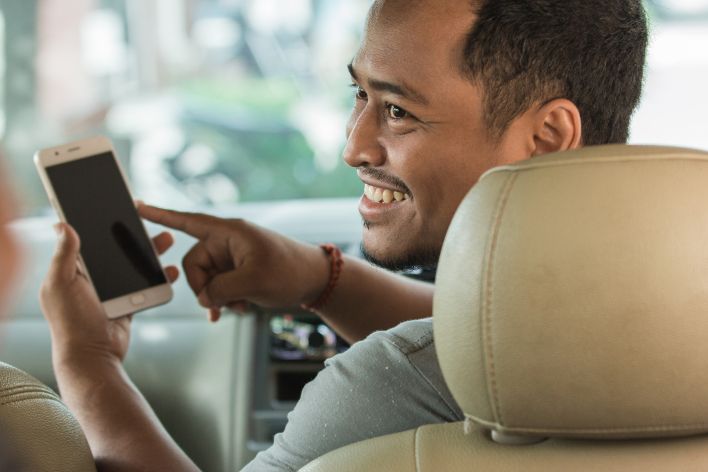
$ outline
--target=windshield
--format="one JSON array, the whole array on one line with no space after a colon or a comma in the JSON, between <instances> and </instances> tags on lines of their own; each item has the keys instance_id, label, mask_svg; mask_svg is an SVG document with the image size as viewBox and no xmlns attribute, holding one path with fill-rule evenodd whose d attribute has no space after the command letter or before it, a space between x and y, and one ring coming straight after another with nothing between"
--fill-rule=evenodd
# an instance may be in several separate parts
<instances>
[{"instance_id":1,"label":"windshield","mask_svg":"<svg viewBox=\"0 0 708 472\"><path fill-rule=\"evenodd\" d=\"M47 201L30 159L36 149L96 134L112 137L138 196L152 203L174 207L215 206L255 201L360 195L362 190L356 175L341 160L345 125L353 98L346 66L356 51L370 0L31 0L0 3L0 133L26 216L46 211ZM631 142L665 144L708 148L708 120L704 108L708 103L708 54L708 0L656 0L646 3L653 27L644 98L633 122Z\"/></svg>"}]
</instances>

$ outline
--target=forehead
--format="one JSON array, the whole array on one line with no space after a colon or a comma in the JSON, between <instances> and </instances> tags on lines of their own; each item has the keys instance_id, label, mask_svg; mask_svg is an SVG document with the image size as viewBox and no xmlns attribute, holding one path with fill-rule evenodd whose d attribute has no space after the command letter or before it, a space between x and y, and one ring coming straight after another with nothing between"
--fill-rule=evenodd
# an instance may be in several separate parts
<instances>
[{"instance_id":1,"label":"forehead","mask_svg":"<svg viewBox=\"0 0 708 472\"><path fill-rule=\"evenodd\" d=\"M466 37L475 19L471 2L467 0L380 0L375 2L370 11L364 39L354 62L357 67L378 71L394 71L422 81L438 80L444 77L459 76Z\"/></svg>"}]
</instances>

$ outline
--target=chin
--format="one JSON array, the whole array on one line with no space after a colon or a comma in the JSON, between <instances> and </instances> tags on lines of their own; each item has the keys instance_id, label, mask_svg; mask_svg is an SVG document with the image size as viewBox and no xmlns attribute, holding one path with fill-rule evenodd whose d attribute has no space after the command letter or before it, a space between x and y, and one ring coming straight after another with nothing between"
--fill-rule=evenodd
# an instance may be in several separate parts
<instances>
[{"instance_id":1,"label":"chin","mask_svg":"<svg viewBox=\"0 0 708 472\"><path fill-rule=\"evenodd\" d=\"M396 241L396 244L380 244L376 241L372 241L365 233L361 246L361 252L364 258L369 262L385 269L393 271L407 271L415 269L424 269L428 270L436 268L440 253L440 248L433 248L420 245L402 244L401 241Z\"/></svg>"}]
</instances>

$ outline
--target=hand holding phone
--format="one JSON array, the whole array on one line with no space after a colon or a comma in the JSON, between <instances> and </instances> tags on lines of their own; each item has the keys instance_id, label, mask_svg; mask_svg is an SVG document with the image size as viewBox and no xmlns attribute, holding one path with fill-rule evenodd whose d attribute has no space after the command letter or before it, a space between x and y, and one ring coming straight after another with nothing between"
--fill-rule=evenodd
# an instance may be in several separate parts
<instances>
[{"instance_id":1,"label":"hand holding phone","mask_svg":"<svg viewBox=\"0 0 708 472\"><path fill-rule=\"evenodd\" d=\"M35 162L50 200L61 220L70 224L76 231L81 241L79 263L84 274L93 286L108 318L116 318L168 302L172 297L172 289L158 259L155 248L150 240L139 216L111 142L104 136L89 139L39 151L35 155Z\"/></svg>"},{"instance_id":2,"label":"hand holding phone","mask_svg":"<svg viewBox=\"0 0 708 472\"><path fill-rule=\"evenodd\" d=\"M43 313L48 321L52 335L52 359L56 370L68 366L74 370L78 364L90 364L87 371L92 371L96 363L117 361L122 362L128 350L130 334L130 316L111 319L102 315L103 307L95 291L87 277L82 273L77 264L79 255L80 239L72 227L64 223L60 223L55 226L59 237L56 250L51 262L49 270L40 290L40 300ZM167 232L163 232L153 238L153 243L160 255L165 252L173 245L173 236ZM178 268L169 265L164 270L170 282L174 282L179 276Z\"/></svg>"}]
</instances>

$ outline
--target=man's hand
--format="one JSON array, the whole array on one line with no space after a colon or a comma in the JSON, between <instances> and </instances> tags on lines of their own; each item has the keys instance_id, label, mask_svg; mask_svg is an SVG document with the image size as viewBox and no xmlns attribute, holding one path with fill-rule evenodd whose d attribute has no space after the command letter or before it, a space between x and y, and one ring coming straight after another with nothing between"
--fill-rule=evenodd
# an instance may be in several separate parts
<instances>
[{"instance_id":1,"label":"man's hand","mask_svg":"<svg viewBox=\"0 0 708 472\"><path fill-rule=\"evenodd\" d=\"M240 311L247 302L266 307L289 307L312 302L326 286L329 275L329 263L320 248L295 241L242 220L234 219L226 220L202 214L177 212L141 204L138 208L140 215L148 220L186 233L199 240L183 258L183 267L188 283L202 306L209 309L211 321L215 321L219 318L221 307L227 307Z\"/></svg>"},{"instance_id":2,"label":"man's hand","mask_svg":"<svg viewBox=\"0 0 708 472\"><path fill-rule=\"evenodd\" d=\"M167 433L144 398L130 380L121 363L128 349L131 316L113 320L107 318L95 291L77 264L80 245L78 234L68 225L59 223L56 227L59 234L59 242L47 276L41 290L41 305L51 328L54 370L62 397L80 423L90 446L99 471L163 470L178 471L194 471L198 469ZM170 233L162 233L152 240L161 255L174 243ZM166 267L168 280L173 281L178 277L177 267Z\"/></svg>"},{"instance_id":3,"label":"man's hand","mask_svg":"<svg viewBox=\"0 0 708 472\"><path fill-rule=\"evenodd\" d=\"M43 312L49 323L52 336L53 355L55 363L69 360L105 358L112 360L122 361L126 354L129 342L131 316L112 320L106 317L102 306L91 284L79 268L78 261L80 245L79 235L68 224L60 223L56 227L60 239L47 276L41 288L40 297ZM155 237L153 241L159 253L163 253L173 245L173 237L168 233L164 232ZM178 277L179 270L172 266L165 269L171 283Z\"/></svg>"}]
</instances>

